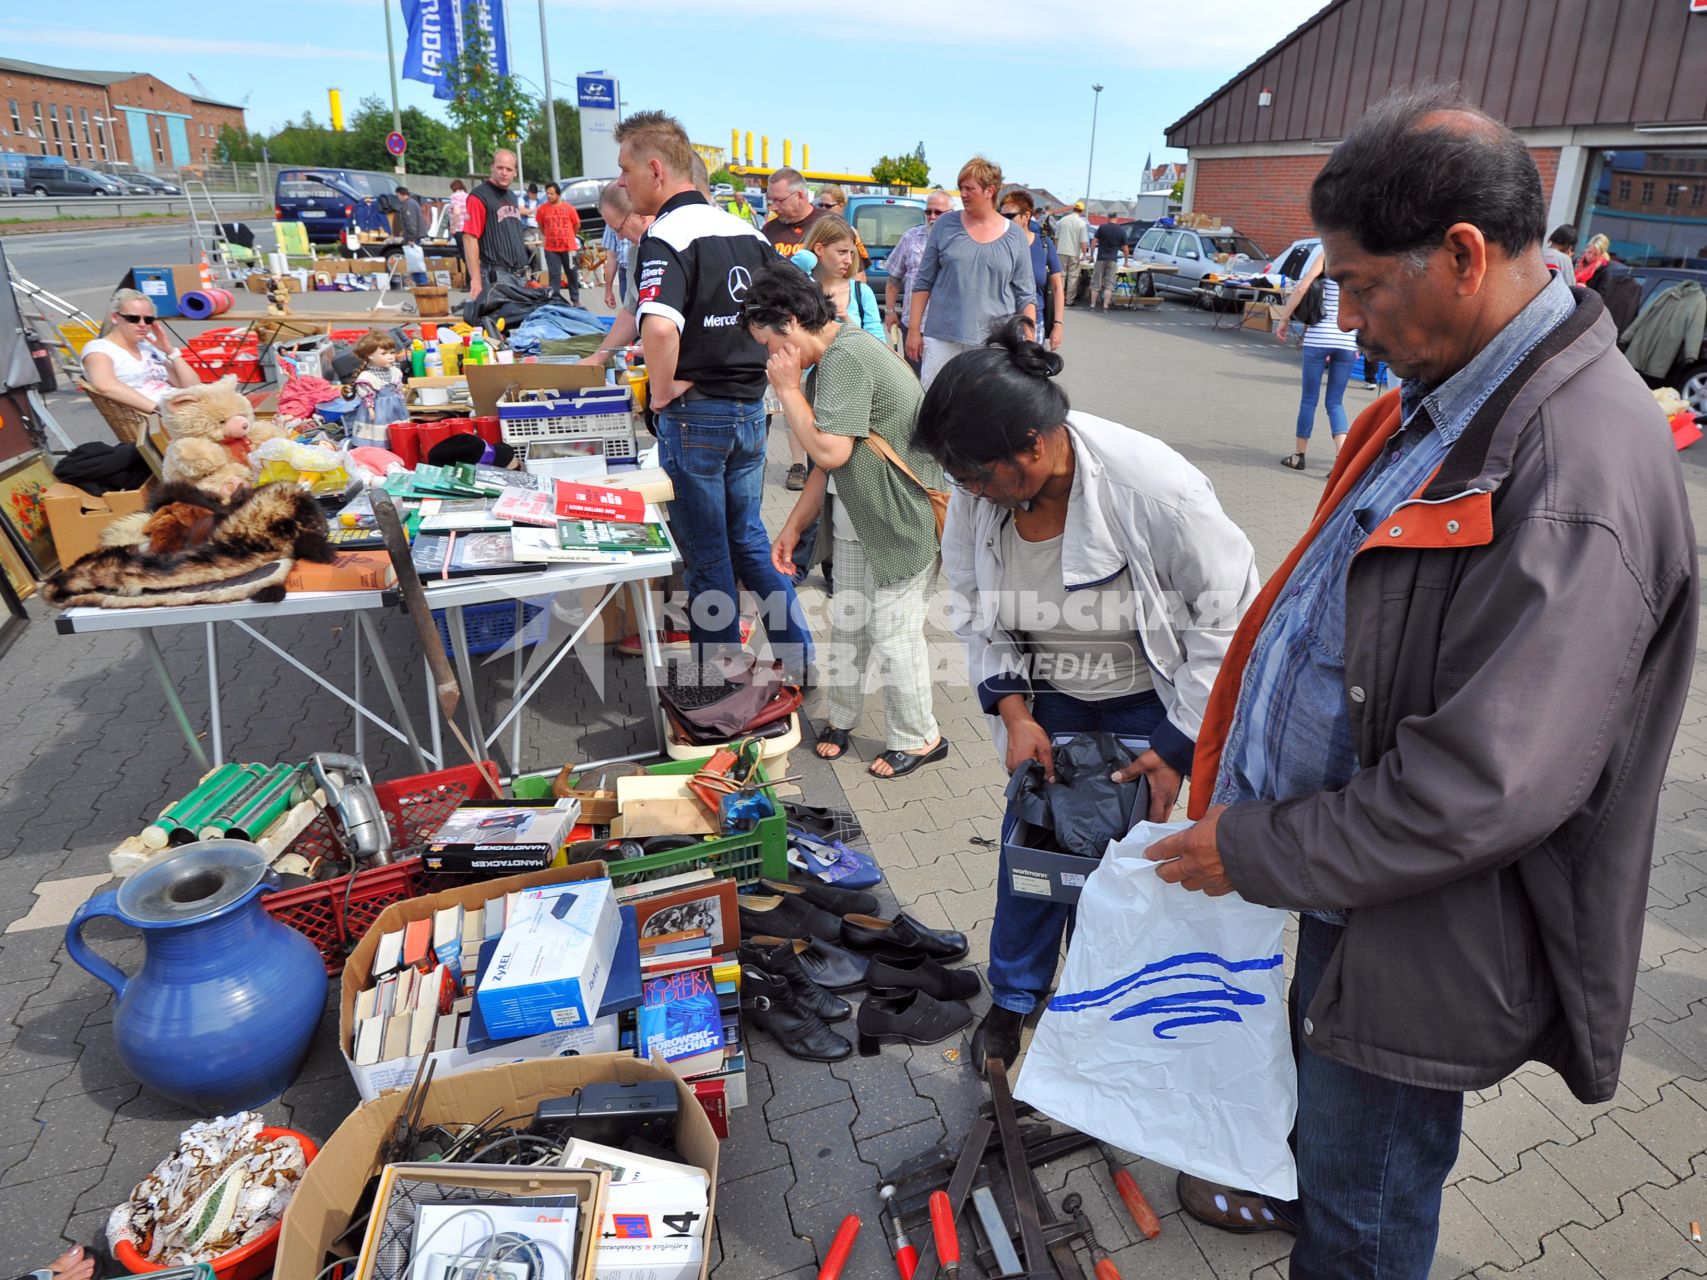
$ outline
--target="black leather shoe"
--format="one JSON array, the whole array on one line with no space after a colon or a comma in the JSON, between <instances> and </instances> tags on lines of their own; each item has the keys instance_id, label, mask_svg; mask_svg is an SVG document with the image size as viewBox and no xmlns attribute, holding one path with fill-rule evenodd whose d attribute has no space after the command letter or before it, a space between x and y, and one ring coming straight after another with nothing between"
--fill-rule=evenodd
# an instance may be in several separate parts
<instances>
[{"instance_id":1,"label":"black leather shoe","mask_svg":"<svg viewBox=\"0 0 1707 1280\"><path fill-rule=\"evenodd\" d=\"M977 972L970 970L949 970L936 961L920 955L890 956L879 954L871 958L866 976L867 983L873 988L915 988L925 991L939 1000L967 1000L977 995L982 987Z\"/></svg>"},{"instance_id":2,"label":"black leather shoe","mask_svg":"<svg viewBox=\"0 0 1707 1280\"><path fill-rule=\"evenodd\" d=\"M811 904L801 894L744 894L738 896L739 920L743 936L764 935L782 937L819 938L832 943L840 940L842 922L840 918Z\"/></svg>"},{"instance_id":3,"label":"black leather shoe","mask_svg":"<svg viewBox=\"0 0 1707 1280\"><path fill-rule=\"evenodd\" d=\"M973 1016L968 1006L959 1001L941 1001L921 990L874 989L861 1004L858 1015L859 1049L862 1056L876 1056L883 1042L894 1041L916 1044L935 1043L957 1034L971 1023Z\"/></svg>"},{"instance_id":4,"label":"black leather shoe","mask_svg":"<svg viewBox=\"0 0 1707 1280\"><path fill-rule=\"evenodd\" d=\"M742 1007L756 1026L770 1034L788 1055L803 1059L828 1062L841 1060L852 1053L853 1046L843 1037L830 1030L821 1019L801 1005L787 982L751 965L742 964Z\"/></svg>"},{"instance_id":5,"label":"black leather shoe","mask_svg":"<svg viewBox=\"0 0 1707 1280\"><path fill-rule=\"evenodd\" d=\"M846 1000L832 994L811 979L802 967L799 952L806 950L806 941L797 939L779 940L766 944L750 939L740 943L739 954L742 964L753 966L786 981L801 1005L827 1023L842 1021L852 1016L852 1008Z\"/></svg>"},{"instance_id":6,"label":"black leather shoe","mask_svg":"<svg viewBox=\"0 0 1707 1280\"><path fill-rule=\"evenodd\" d=\"M766 878L761 883L763 888L773 894L799 896L812 905L839 917L852 913L873 914L879 909L878 899L870 892L840 888L823 882L810 875L790 868L787 884Z\"/></svg>"},{"instance_id":7,"label":"black leather shoe","mask_svg":"<svg viewBox=\"0 0 1707 1280\"><path fill-rule=\"evenodd\" d=\"M880 952L891 955L921 955L944 963L965 958L969 950L965 934L956 931L929 929L902 912L891 922L868 915L856 914L845 917L841 923L841 942L855 951Z\"/></svg>"},{"instance_id":8,"label":"black leather shoe","mask_svg":"<svg viewBox=\"0 0 1707 1280\"><path fill-rule=\"evenodd\" d=\"M865 985L868 967L867 958L851 952L835 944L815 938L792 940L805 942L804 949L797 952L804 971L816 984L830 991L840 991ZM783 940L757 935L751 940L763 944L772 944Z\"/></svg>"},{"instance_id":9,"label":"black leather shoe","mask_svg":"<svg viewBox=\"0 0 1707 1280\"><path fill-rule=\"evenodd\" d=\"M974 1034L970 1048L970 1060L974 1070L980 1075L984 1074L988 1058L999 1059L1010 1068L1020 1052L1020 1041L1025 1015L993 1005Z\"/></svg>"}]
</instances>

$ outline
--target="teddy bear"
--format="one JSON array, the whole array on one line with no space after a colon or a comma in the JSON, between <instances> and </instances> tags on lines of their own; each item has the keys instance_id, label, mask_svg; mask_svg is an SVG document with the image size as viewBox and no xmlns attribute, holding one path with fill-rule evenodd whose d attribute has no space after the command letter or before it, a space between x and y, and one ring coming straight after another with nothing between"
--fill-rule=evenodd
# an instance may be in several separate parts
<instances>
[{"instance_id":1,"label":"teddy bear","mask_svg":"<svg viewBox=\"0 0 1707 1280\"><path fill-rule=\"evenodd\" d=\"M163 458L162 479L168 482L185 482L225 499L254 482L254 473L249 456L252 447L281 434L271 423L257 423L252 405L237 389L235 377L227 376L212 384L173 389L160 399L161 419L170 440Z\"/></svg>"}]
</instances>

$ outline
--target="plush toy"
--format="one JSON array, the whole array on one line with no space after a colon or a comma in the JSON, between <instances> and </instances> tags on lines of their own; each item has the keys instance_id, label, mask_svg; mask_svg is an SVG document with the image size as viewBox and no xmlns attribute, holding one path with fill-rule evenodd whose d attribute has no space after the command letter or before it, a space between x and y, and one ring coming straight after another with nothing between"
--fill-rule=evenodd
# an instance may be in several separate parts
<instances>
[{"instance_id":1,"label":"plush toy","mask_svg":"<svg viewBox=\"0 0 1707 1280\"><path fill-rule=\"evenodd\" d=\"M170 482L184 482L226 499L255 480L250 455L251 447L279 434L271 424L257 424L251 403L238 391L235 378L228 376L212 384L175 389L161 398L160 413L170 441L163 457L163 480Z\"/></svg>"}]
</instances>

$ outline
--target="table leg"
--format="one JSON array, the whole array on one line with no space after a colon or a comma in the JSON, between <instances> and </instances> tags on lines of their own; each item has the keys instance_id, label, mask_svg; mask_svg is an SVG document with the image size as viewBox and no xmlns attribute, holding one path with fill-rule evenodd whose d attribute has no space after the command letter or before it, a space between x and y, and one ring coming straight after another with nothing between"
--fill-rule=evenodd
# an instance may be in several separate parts
<instances>
[{"instance_id":1,"label":"table leg","mask_svg":"<svg viewBox=\"0 0 1707 1280\"><path fill-rule=\"evenodd\" d=\"M224 763L220 677L216 624L211 622L204 623L206 638L210 703L212 762L216 768Z\"/></svg>"},{"instance_id":2,"label":"table leg","mask_svg":"<svg viewBox=\"0 0 1707 1280\"><path fill-rule=\"evenodd\" d=\"M524 667L523 658L523 635L526 618L524 602L518 598L515 602L515 625L512 649L512 683L513 697L520 697ZM512 741L509 762L512 773L519 772L522 748L521 739L521 716L515 716L512 721ZM553 605L548 602L547 610Z\"/></svg>"},{"instance_id":3,"label":"table leg","mask_svg":"<svg viewBox=\"0 0 1707 1280\"><path fill-rule=\"evenodd\" d=\"M204 774L212 768L205 750L194 730L176 689L152 628L143 630L141 634L144 648L165 695L169 710L190 748L192 754Z\"/></svg>"},{"instance_id":4,"label":"table leg","mask_svg":"<svg viewBox=\"0 0 1707 1280\"><path fill-rule=\"evenodd\" d=\"M444 757L442 738L442 729L438 700L435 693L435 681L430 665L423 656L422 663L429 715L429 727L433 756L442 764Z\"/></svg>"},{"instance_id":5,"label":"table leg","mask_svg":"<svg viewBox=\"0 0 1707 1280\"><path fill-rule=\"evenodd\" d=\"M358 625L352 627L353 672L352 696L359 705L363 702L362 673L362 630ZM354 716L354 746L355 754L358 759L365 759L365 729L364 718L360 714Z\"/></svg>"},{"instance_id":6,"label":"table leg","mask_svg":"<svg viewBox=\"0 0 1707 1280\"><path fill-rule=\"evenodd\" d=\"M355 615L357 627L365 634L381 680L411 751L421 772L428 772L428 767L410 715L372 619L365 612L357 611Z\"/></svg>"},{"instance_id":7,"label":"table leg","mask_svg":"<svg viewBox=\"0 0 1707 1280\"><path fill-rule=\"evenodd\" d=\"M654 603L648 581L634 584L639 597L638 601L642 630L642 650L648 669L647 689L652 699L652 717L655 730L658 754L667 754L668 733L662 703L657 691L665 679L664 660Z\"/></svg>"},{"instance_id":8,"label":"table leg","mask_svg":"<svg viewBox=\"0 0 1707 1280\"><path fill-rule=\"evenodd\" d=\"M462 701L467 710L471 732L470 741L478 749L483 749L490 745L484 736L480 718L466 631L464 607L454 606L446 610L447 624L451 638L458 678L462 688Z\"/></svg>"}]
</instances>

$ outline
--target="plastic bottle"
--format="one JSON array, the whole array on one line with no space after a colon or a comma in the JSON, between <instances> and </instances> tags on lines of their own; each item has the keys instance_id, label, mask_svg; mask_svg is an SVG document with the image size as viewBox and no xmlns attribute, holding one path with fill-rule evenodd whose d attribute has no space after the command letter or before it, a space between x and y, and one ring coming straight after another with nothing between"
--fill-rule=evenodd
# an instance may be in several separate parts
<instances>
[{"instance_id":1,"label":"plastic bottle","mask_svg":"<svg viewBox=\"0 0 1707 1280\"><path fill-rule=\"evenodd\" d=\"M421 377L425 375L425 345L419 338L412 342L410 350L410 361L411 377Z\"/></svg>"},{"instance_id":2,"label":"plastic bottle","mask_svg":"<svg viewBox=\"0 0 1707 1280\"><path fill-rule=\"evenodd\" d=\"M470 336L465 364L483 365L490 362L490 349L482 333L476 332Z\"/></svg>"},{"instance_id":3,"label":"plastic bottle","mask_svg":"<svg viewBox=\"0 0 1707 1280\"><path fill-rule=\"evenodd\" d=\"M437 377L444 375L444 364L438 348L435 344L434 346L426 348L424 355L424 368L426 376Z\"/></svg>"},{"instance_id":4,"label":"plastic bottle","mask_svg":"<svg viewBox=\"0 0 1707 1280\"><path fill-rule=\"evenodd\" d=\"M446 376L459 376L463 360L463 349L460 337L453 332L447 332L440 335L439 348Z\"/></svg>"}]
</instances>

